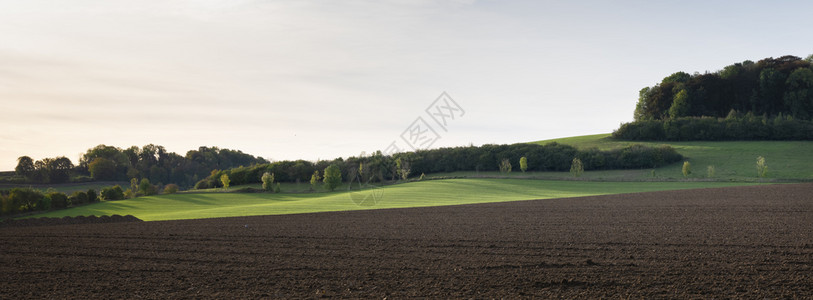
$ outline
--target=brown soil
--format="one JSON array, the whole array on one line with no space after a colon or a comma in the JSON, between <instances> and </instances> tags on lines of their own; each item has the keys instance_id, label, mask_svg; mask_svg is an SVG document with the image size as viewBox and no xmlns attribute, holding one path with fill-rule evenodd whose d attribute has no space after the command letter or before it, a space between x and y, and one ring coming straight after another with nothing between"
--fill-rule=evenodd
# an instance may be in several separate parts
<instances>
[{"instance_id":1,"label":"brown soil","mask_svg":"<svg viewBox=\"0 0 813 300\"><path fill-rule=\"evenodd\" d=\"M389 298L421 297L444 298L507 298L530 297L599 298L813 298L813 184L798 184L667 192L441 207L158 222L133 222L0 228L0 298L300 298L304 297Z\"/></svg>"}]
</instances>

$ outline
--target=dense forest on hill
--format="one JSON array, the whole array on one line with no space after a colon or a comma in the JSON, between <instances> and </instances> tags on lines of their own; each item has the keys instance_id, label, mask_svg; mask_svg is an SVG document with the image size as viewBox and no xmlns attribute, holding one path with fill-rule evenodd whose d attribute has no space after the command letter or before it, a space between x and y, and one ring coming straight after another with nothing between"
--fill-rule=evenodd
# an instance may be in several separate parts
<instances>
[{"instance_id":1,"label":"dense forest on hill","mask_svg":"<svg viewBox=\"0 0 813 300\"><path fill-rule=\"evenodd\" d=\"M755 62L748 60L730 65L717 72L691 75L684 72L678 72L665 77L659 84L641 89L634 113L634 122L622 125L613 135L618 138L636 140L720 140L809 139L813 137L805 132L813 126L813 54L805 59L789 55L776 58L766 58Z\"/></svg>"}]
</instances>

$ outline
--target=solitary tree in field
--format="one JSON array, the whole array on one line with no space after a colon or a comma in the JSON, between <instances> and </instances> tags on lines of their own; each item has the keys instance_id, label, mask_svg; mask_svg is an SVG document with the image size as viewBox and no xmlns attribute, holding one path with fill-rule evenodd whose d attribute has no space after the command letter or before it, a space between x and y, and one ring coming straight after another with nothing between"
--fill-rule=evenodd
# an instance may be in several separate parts
<instances>
[{"instance_id":1,"label":"solitary tree in field","mask_svg":"<svg viewBox=\"0 0 813 300\"><path fill-rule=\"evenodd\" d=\"M221 183L222 182L224 190L229 188L230 180L227 174L223 174L220 178Z\"/></svg>"},{"instance_id":2,"label":"solitary tree in field","mask_svg":"<svg viewBox=\"0 0 813 300\"><path fill-rule=\"evenodd\" d=\"M520 163L519 161L521 171L524 173L528 169L528 165L527 158L523 156L523 157L520 158Z\"/></svg>"},{"instance_id":3,"label":"solitary tree in field","mask_svg":"<svg viewBox=\"0 0 813 300\"><path fill-rule=\"evenodd\" d=\"M275 178L273 173L265 172L262 176L261 178L262 182L262 186L265 191L273 191L273 186Z\"/></svg>"},{"instance_id":4,"label":"solitary tree in field","mask_svg":"<svg viewBox=\"0 0 813 300\"><path fill-rule=\"evenodd\" d=\"M396 159L396 166L397 172L402 181L403 180L406 181L411 171L411 169L408 162L404 162L401 158L397 158L399 159Z\"/></svg>"},{"instance_id":5,"label":"solitary tree in field","mask_svg":"<svg viewBox=\"0 0 813 300\"><path fill-rule=\"evenodd\" d=\"M688 161L684 161L684 163L682 169L682 173L684 177L688 177L691 173L691 165Z\"/></svg>"},{"instance_id":6,"label":"solitary tree in field","mask_svg":"<svg viewBox=\"0 0 813 300\"><path fill-rule=\"evenodd\" d=\"M326 188L331 191L335 190L341 183L342 178L341 175L341 171L337 165L331 165L324 170L324 176L323 181Z\"/></svg>"},{"instance_id":7,"label":"solitary tree in field","mask_svg":"<svg viewBox=\"0 0 813 300\"><path fill-rule=\"evenodd\" d=\"M579 177L583 174L584 170L584 167L582 161L578 158L574 158L571 165L570 172L574 177Z\"/></svg>"},{"instance_id":8,"label":"solitary tree in field","mask_svg":"<svg viewBox=\"0 0 813 300\"><path fill-rule=\"evenodd\" d=\"M311 189L315 191L316 189L317 191L318 184L321 178L320 174L318 170L316 170L312 175L310 181Z\"/></svg>"},{"instance_id":9,"label":"solitary tree in field","mask_svg":"<svg viewBox=\"0 0 813 300\"><path fill-rule=\"evenodd\" d=\"M506 174L510 173L512 169L512 166L510 162L506 157L505 159L504 159L500 162L499 167L501 173Z\"/></svg>"},{"instance_id":10,"label":"solitary tree in field","mask_svg":"<svg viewBox=\"0 0 813 300\"><path fill-rule=\"evenodd\" d=\"M767 166L765 158L761 156L760 155L757 159L756 167L757 167L758 176L761 177L766 177L767 175L768 166Z\"/></svg>"}]
</instances>

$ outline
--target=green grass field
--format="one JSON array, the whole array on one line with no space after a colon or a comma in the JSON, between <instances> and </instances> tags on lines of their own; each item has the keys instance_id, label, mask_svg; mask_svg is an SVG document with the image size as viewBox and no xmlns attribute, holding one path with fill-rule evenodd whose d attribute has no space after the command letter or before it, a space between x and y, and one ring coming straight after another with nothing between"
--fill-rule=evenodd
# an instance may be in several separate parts
<instances>
[{"instance_id":1,"label":"green grass field","mask_svg":"<svg viewBox=\"0 0 813 300\"><path fill-rule=\"evenodd\" d=\"M64 216L130 214L147 221L259 215L267 215L373 209L436 206L537 199L544 199L667 190L747 185L752 183L692 182L607 182L553 181L518 179L447 179L416 182L386 186L377 191L382 192L376 205L357 205L355 199L371 194L370 189L360 194L351 194L347 190L328 193L274 194L264 193L191 193L143 197L127 200L104 202L32 216L37 217L60 217Z\"/></svg>"},{"instance_id":2,"label":"green grass field","mask_svg":"<svg viewBox=\"0 0 813 300\"><path fill-rule=\"evenodd\" d=\"M540 144L555 142L586 148L612 149L636 143L651 145L667 144L677 149L693 165L693 174L685 179L681 172L682 163L678 163L655 169L588 171L580 178L574 178L567 172L514 172L507 174L496 172L458 172L426 175L427 179L450 178L464 178L457 179L430 180L385 186L375 191L383 194L376 205L357 205L353 200L370 194L349 193L345 190L329 193L312 193L307 183L282 183L280 194L260 193L225 193L220 189L186 192L178 194L143 197L128 200L105 202L31 216L36 217L60 217L64 216L130 214L146 221L257 215L265 215L372 209L451 205L610 194L755 184L763 182L813 181L813 142L637 142L617 141L609 138L609 134L601 134L533 142ZM767 178L758 178L756 173L756 156L765 156L769 169ZM716 168L715 176L708 178L706 170L710 164ZM231 187L231 191L246 187L261 188L260 184ZM56 189L68 192L78 186L66 186ZM85 190L91 186L80 186Z\"/></svg>"},{"instance_id":3,"label":"green grass field","mask_svg":"<svg viewBox=\"0 0 813 300\"><path fill-rule=\"evenodd\" d=\"M663 144L672 146L692 164L693 173L688 179L728 181L757 181L762 180L773 181L813 181L813 141L743 141L709 142L705 141L691 142L639 142L619 141L611 139L609 134L600 134L533 142L539 144L554 142L571 145L580 148L590 148L609 149L627 146L632 144L659 145ZM600 171L586 172L584 177L588 179L619 180L682 180L681 163L654 169L656 176L652 176L653 169ZM757 178L756 161L758 156L764 156L768 165L768 176L763 179ZM714 166L716 175L711 178L707 178L707 169L710 165ZM545 174L540 174L543 179Z\"/></svg>"}]
</instances>

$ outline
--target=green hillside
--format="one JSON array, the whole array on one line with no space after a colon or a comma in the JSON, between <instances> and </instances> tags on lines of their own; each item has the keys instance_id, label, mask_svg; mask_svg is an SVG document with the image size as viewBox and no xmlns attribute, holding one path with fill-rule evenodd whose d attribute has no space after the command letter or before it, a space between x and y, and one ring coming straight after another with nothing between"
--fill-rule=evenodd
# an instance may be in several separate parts
<instances>
[{"instance_id":1,"label":"green hillside","mask_svg":"<svg viewBox=\"0 0 813 300\"><path fill-rule=\"evenodd\" d=\"M456 178L457 179L430 180L385 186L376 191L382 193L375 205L356 205L359 199L370 195L370 191L360 194L349 193L345 190L329 193L307 193L308 185L287 184L281 194L261 193L224 193L217 189L199 192L143 197L128 200L104 202L36 215L31 217L60 217L64 216L130 214L147 221L238 216L284 214L369 209L433 206L555 198L610 194L755 184L763 182L813 181L813 142L797 141L788 142L748 141L744 142L693 142L641 143L652 145L667 144L677 149L693 166L694 171L687 179L682 176L680 163L654 169L588 171L580 178L574 178L567 172L521 172L516 170L508 174L496 172L460 172L436 174L427 174L426 179ZM582 148L612 149L627 146L634 143L611 139L609 133L533 142L540 144L556 142ZM757 178L756 160L759 155L765 157L769 168L768 177ZM709 179L706 170L709 165L714 165L715 175ZM248 186L236 186L234 190ZM258 184L249 187L259 188Z\"/></svg>"},{"instance_id":2,"label":"green hillside","mask_svg":"<svg viewBox=\"0 0 813 300\"><path fill-rule=\"evenodd\" d=\"M130 214L147 221L259 215L268 215L350 210L433 206L555 198L667 190L745 185L750 183L688 182L601 182L555 181L511 179L451 179L415 182L383 187L377 205L356 205L362 197L370 194L369 190L362 194L352 194L346 191L326 193L275 194L265 193L192 193L142 197L127 200L104 202L36 215L32 217L60 217L64 216Z\"/></svg>"},{"instance_id":3,"label":"green hillside","mask_svg":"<svg viewBox=\"0 0 813 300\"><path fill-rule=\"evenodd\" d=\"M659 145L664 144L672 146L692 164L693 174L688 178L697 179L747 181L757 181L756 160L758 156L762 156L766 159L769 169L767 177L760 180L773 181L806 181L813 180L813 141L734 141L712 142L706 141L684 142L639 142L619 141L610 138L610 134L593 135L538 141L533 143L542 144L553 142L571 145L581 148L587 148L596 147L600 149L609 149L627 146L631 144ZM683 179L681 171L682 164L675 164L654 169L655 177L651 176L653 169L637 170L622 170L586 172L585 177L590 179L621 180L676 180ZM706 177L706 170L709 165L714 165L716 175L712 178Z\"/></svg>"}]
</instances>

